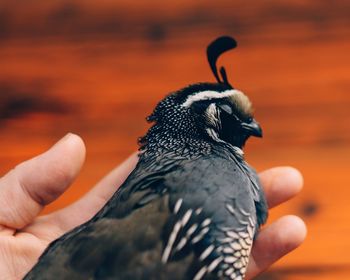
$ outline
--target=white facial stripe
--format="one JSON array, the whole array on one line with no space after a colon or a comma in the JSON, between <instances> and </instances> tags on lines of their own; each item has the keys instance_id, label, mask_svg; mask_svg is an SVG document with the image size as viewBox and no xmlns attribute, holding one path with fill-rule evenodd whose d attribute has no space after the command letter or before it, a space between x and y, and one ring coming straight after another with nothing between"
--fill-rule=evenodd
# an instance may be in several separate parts
<instances>
[{"instance_id":1,"label":"white facial stripe","mask_svg":"<svg viewBox=\"0 0 350 280\"><path fill-rule=\"evenodd\" d=\"M234 95L237 94L241 93L240 91L233 89L229 90L227 90L222 92L212 91L204 91L197 93L194 94L188 97L186 101L181 105L184 107L189 107L195 102L205 100L217 99L229 97Z\"/></svg>"}]
</instances>

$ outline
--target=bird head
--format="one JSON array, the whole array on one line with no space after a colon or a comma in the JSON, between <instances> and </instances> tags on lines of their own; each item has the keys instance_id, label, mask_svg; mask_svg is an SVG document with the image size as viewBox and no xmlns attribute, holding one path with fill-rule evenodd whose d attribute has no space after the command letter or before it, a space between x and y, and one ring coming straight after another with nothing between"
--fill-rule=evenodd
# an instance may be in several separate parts
<instances>
[{"instance_id":1,"label":"bird head","mask_svg":"<svg viewBox=\"0 0 350 280\"><path fill-rule=\"evenodd\" d=\"M207 53L209 63L218 83L200 83L191 85L169 95L158 104L153 113L147 120L157 122L157 133L162 133L173 138L191 138L208 139L215 142L225 142L237 147L242 148L249 136L262 137L262 130L259 124L254 120L252 104L249 99L243 92L236 89L231 86L227 79L225 68L221 67L219 76L216 65L216 61L220 54L236 46L235 40L230 37L220 37L208 46Z\"/></svg>"},{"instance_id":2,"label":"bird head","mask_svg":"<svg viewBox=\"0 0 350 280\"><path fill-rule=\"evenodd\" d=\"M194 120L200 131L208 135L213 141L220 142L226 142L241 148L250 136L262 137L262 130L260 126L255 120L253 116L253 111L252 104L247 96L241 91L220 85L218 86L214 84L213 86L203 84L202 86L207 89L202 91L196 92L188 96L181 106L189 111L188 114L194 115ZM186 89L190 90L191 88Z\"/></svg>"}]
</instances>

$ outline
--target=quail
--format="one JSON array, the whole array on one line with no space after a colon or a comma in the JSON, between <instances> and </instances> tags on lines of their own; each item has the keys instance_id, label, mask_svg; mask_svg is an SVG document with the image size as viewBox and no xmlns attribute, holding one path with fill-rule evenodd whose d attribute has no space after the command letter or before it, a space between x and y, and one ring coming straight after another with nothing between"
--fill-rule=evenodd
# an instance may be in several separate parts
<instances>
[{"instance_id":1,"label":"quail","mask_svg":"<svg viewBox=\"0 0 350 280\"><path fill-rule=\"evenodd\" d=\"M235 280L244 279L253 242L260 227L267 220L267 206L263 191L255 170L245 161L242 149L250 136L262 137L262 129L253 117L252 104L244 93L236 89L230 84L224 67L217 69L217 59L223 53L236 47L236 42L232 37L224 36L216 39L207 47L207 57L217 83L197 83L172 93L160 101L148 119L152 126L140 141L139 160L134 170L101 210L90 220L72 230L50 244L33 268L24 278L37 280L58 279L121 279L125 280L158 279L189 279L193 280L212 279L228 279Z\"/></svg>"}]
</instances>

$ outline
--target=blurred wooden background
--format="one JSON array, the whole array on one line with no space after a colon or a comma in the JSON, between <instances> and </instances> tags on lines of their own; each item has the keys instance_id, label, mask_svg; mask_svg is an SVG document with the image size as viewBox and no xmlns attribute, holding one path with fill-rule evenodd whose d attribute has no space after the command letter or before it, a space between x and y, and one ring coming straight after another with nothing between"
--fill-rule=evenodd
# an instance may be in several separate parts
<instances>
[{"instance_id":1,"label":"blurred wooden background","mask_svg":"<svg viewBox=\"0 0 350 280\"><path fill-rule=\"evenodd\" d=\"M250 96L256 108L256 117L264 127L264 140L251 140L246 149L249 162L259 170L278 165L294 165L305 175L305 188L300 196L271 212L270 220L289 213L299 215L306 221L309 231L308 238L302 247L286 257L258 279L350 279L350 181L348 177L350 166L350 84L349 80L350 60L350 5L349 1L304 0L272 1L184 1L167 1L155 0L131 2L126 0L78 1L2 0L0 4L0 170L2 175L16 164L46 150L59 138L69 131L77 133L84 138L88 151L86 164L78 180L63 197L48 207L49 211L65 206L83 194L106 173L137 148L136 139L146 131L148 126L144 120L158 100L167 93L190 83L201 81L214 81L205 58L205 46L214 38L223 34L233 35L239 42L238 49L225 55L220 63L225 64L231 82Z\"/></svg>"}]
</instances>

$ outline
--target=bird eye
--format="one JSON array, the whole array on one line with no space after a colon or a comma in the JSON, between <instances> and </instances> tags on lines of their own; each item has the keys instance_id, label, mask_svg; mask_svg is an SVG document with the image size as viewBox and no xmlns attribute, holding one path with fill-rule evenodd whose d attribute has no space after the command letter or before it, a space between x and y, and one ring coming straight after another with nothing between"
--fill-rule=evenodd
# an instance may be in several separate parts
<instances>
[{"instance_id":1,"label":"bird eye","mask_svg":"<svg viewBox=\"0 0 350 280\"><path fill-rule=\"evenodd\" d=\"M220 104L219 106L222 110L231 115L232 115L233 112L231 107L229 105L225 104Z\"/></svg>"}]
</instances>

